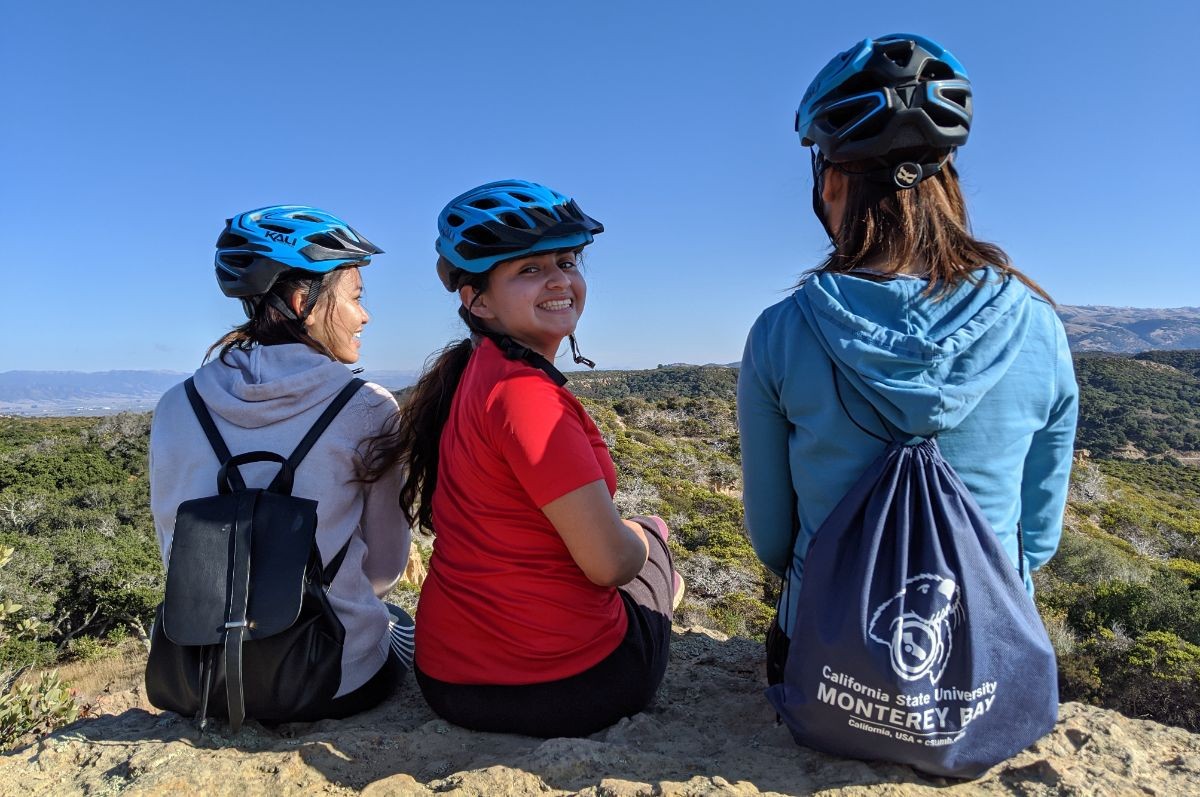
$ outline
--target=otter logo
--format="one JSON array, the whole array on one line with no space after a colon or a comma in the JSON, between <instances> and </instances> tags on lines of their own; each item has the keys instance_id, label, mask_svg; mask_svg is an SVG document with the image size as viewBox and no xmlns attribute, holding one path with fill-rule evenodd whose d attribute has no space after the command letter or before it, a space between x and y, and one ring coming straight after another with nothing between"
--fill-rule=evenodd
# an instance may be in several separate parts
<instances>
[{"instance_id":1,"label":"otter logo","mask_svg":"<svg viewBox=\"0 0 1200 797\"><path fill-rule=\"evenodd\" d=\"M267 238L273 241L284 243L294 247L296 244L296 238L290 238L282 233L271 231L264 231Z\"/></svg>"},{"instance_id":2,"label":"otter logo","mask_svg":"<svg viewBox=\"0 0 1200 797\"><path fill-rule=\"evenodd\" d=\"M901 591L878 607L871 619L868 632L871 639L890 648L891 666L896 674L908 681L917 681L927 676L935 686L941 678L952 649L952 632L964 620L959 588L955 580L932 574L922 574L907 580Z\"/></svg>"},{"instance_id":3,"label":"otter logo","mask_svg":"<svg viewBox=\"0 0 1200 797\"><path fill-rule=\"evenodd\" d=\"M917 182L920 177L922 172L921 168L917 163L905 162L896 166L893 172L893 178L895 183L902 188L910 188Z\"/></svg>"}]
</instances>

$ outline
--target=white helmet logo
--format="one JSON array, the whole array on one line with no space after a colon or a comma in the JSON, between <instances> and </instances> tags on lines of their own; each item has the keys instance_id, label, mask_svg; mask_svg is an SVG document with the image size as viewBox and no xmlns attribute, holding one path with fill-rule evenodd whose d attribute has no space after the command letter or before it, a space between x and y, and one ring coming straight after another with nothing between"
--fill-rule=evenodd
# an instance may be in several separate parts
<instances>
[{"instance_id":1,"label":"white helmet logo","mask_svg":"<svg viewBox=\"0 0 1200 797\"><path fill-rule=\"evenodd\" d=\"M909 188L916 184L921 176L922 170L919 164L908 162L897 165L893 171L893 180L900 188Z\"/></svg>"}]
</instances>

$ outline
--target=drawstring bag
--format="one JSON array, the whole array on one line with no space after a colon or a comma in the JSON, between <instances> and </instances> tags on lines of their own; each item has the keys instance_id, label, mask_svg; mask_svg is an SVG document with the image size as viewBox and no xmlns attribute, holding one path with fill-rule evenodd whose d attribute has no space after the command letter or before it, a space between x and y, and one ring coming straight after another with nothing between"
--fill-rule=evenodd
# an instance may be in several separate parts
<instances>
[{"instance_id":1,"label":"drawstring bag","mask_svg":"<svg viewBox=\"0 0 1200 797\"><path fill-rule=\"evenodd\" d=\"M1058 718L1057 670L1054 652L1033 602L979 506L931 437L912 444L886 440L863 427L846 413L863 432L889 443L819 528L806 555L797 611L789 629L790 647L782 683L769 687L767 697L800 745L852 758L898 762L935 775L971 778L1020 751L1050 731Z\"/></svg>"}]
</instances>

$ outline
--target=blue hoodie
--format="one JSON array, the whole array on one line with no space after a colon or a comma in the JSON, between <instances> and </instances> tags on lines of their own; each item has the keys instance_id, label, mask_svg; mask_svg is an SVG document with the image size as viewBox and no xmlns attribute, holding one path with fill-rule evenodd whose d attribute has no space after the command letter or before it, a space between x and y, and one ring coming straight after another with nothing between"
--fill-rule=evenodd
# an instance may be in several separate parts
<instances>
[{"instance_id":1,"label":"blue hoodie","mask_svg":"<svg viewBox=\"0 0 1200 797\"><path fill-rule=\"evenodd\" d=\"M977 282L964 281L940 302L921 295L927 281L906 276L880 282L849 274L811 274L791 296L764 311L749 332L738 383L738 411L743 464L746 523L753 546L762 562L781 578L791 565L791 582L782 594L796 601L806 552L818 527L886 444L863 432L854 421L882 438L936 435L941 451L969 488L1032 594L1030 572L1047 562L1058 546L1072 458L1078 394L1065 332L1052 307L1017 280L989 269L976 272ZM1018 562L1017 521L1021 521L1024 562ZM845 405L854 420L848 418L835 393L834 368ZM794 604L780 609L796 617Z\"/></svg>"}]
</instances>

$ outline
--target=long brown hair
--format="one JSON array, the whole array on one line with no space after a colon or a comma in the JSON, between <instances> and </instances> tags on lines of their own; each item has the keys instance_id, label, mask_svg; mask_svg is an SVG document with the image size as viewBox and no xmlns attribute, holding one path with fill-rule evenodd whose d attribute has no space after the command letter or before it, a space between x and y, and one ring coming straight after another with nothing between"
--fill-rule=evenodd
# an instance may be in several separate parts
<instances>
[{"instance_id":1,"label":"long brown hair","mask_svg":"<svg viewBox=\"0 0 1200 797\"><path fill-rule=\"evenodd\" d=\"M271 302L264 299L258 302L252 317L223 336L209 347L202 361L207 362L219 349L219 359L227 364L226 356L234 349L245 351L256 345L272 345L290 343L302 343L332 359L337 359L328 348L309 334L303 321L288 317ZM311 312L323 312L327 323L331 322L337 306L332 299L339 281L344 278L349 269L341 268L317 277L310 273L299 271L286 272L277 279L270 291L286 304L297 291L303 294L306 308Z\"/></svg>"},{"instance_id":2,"label":"long brown hair","mask_svg":"<svg viewBox=\"0 0 1200 797\"><path fill-rule=\"evenodd\" d=\"M892 190L866 176L870 164L827 164L826 168L836 168L847 177L847 199L839 230L835 231L833 252L813 272L844 273L863 268L873 268L889 272L919 263L930 279L924 293L943 299L963 280L974 281L974 271L988 265L1019 280L1035 293L1053 304L1049 295L1035 282L1015 268L1006 252L998 245L975 238L971 231L966 207L953 161L948 159L940 171L910 189Z\"/></svg>"},{"instance_id":3,"label":"long brown hair","mask_svg":"<svg viewBox=\"0 0 1200 797\"><path fill-rule=\"evenodd\" d=\"M475 347L472 336L447 346L433 356L405 402L399 415L395 416L386 431L370 442L365 456L366 468L364 481L374 481L398 462L405 466L407 473L399 498L400 507L411 525L419 525L432 533L432 499L437 483L440 437L449 416L453 398ZM451 269L457 284L472 286L477 297L487 290L490 272L473 274L453 268L448 262L439 258L439 268ZM484 331L466 306L460 306L457 312L474 337Z\"/></svg>"}]
</instances>

